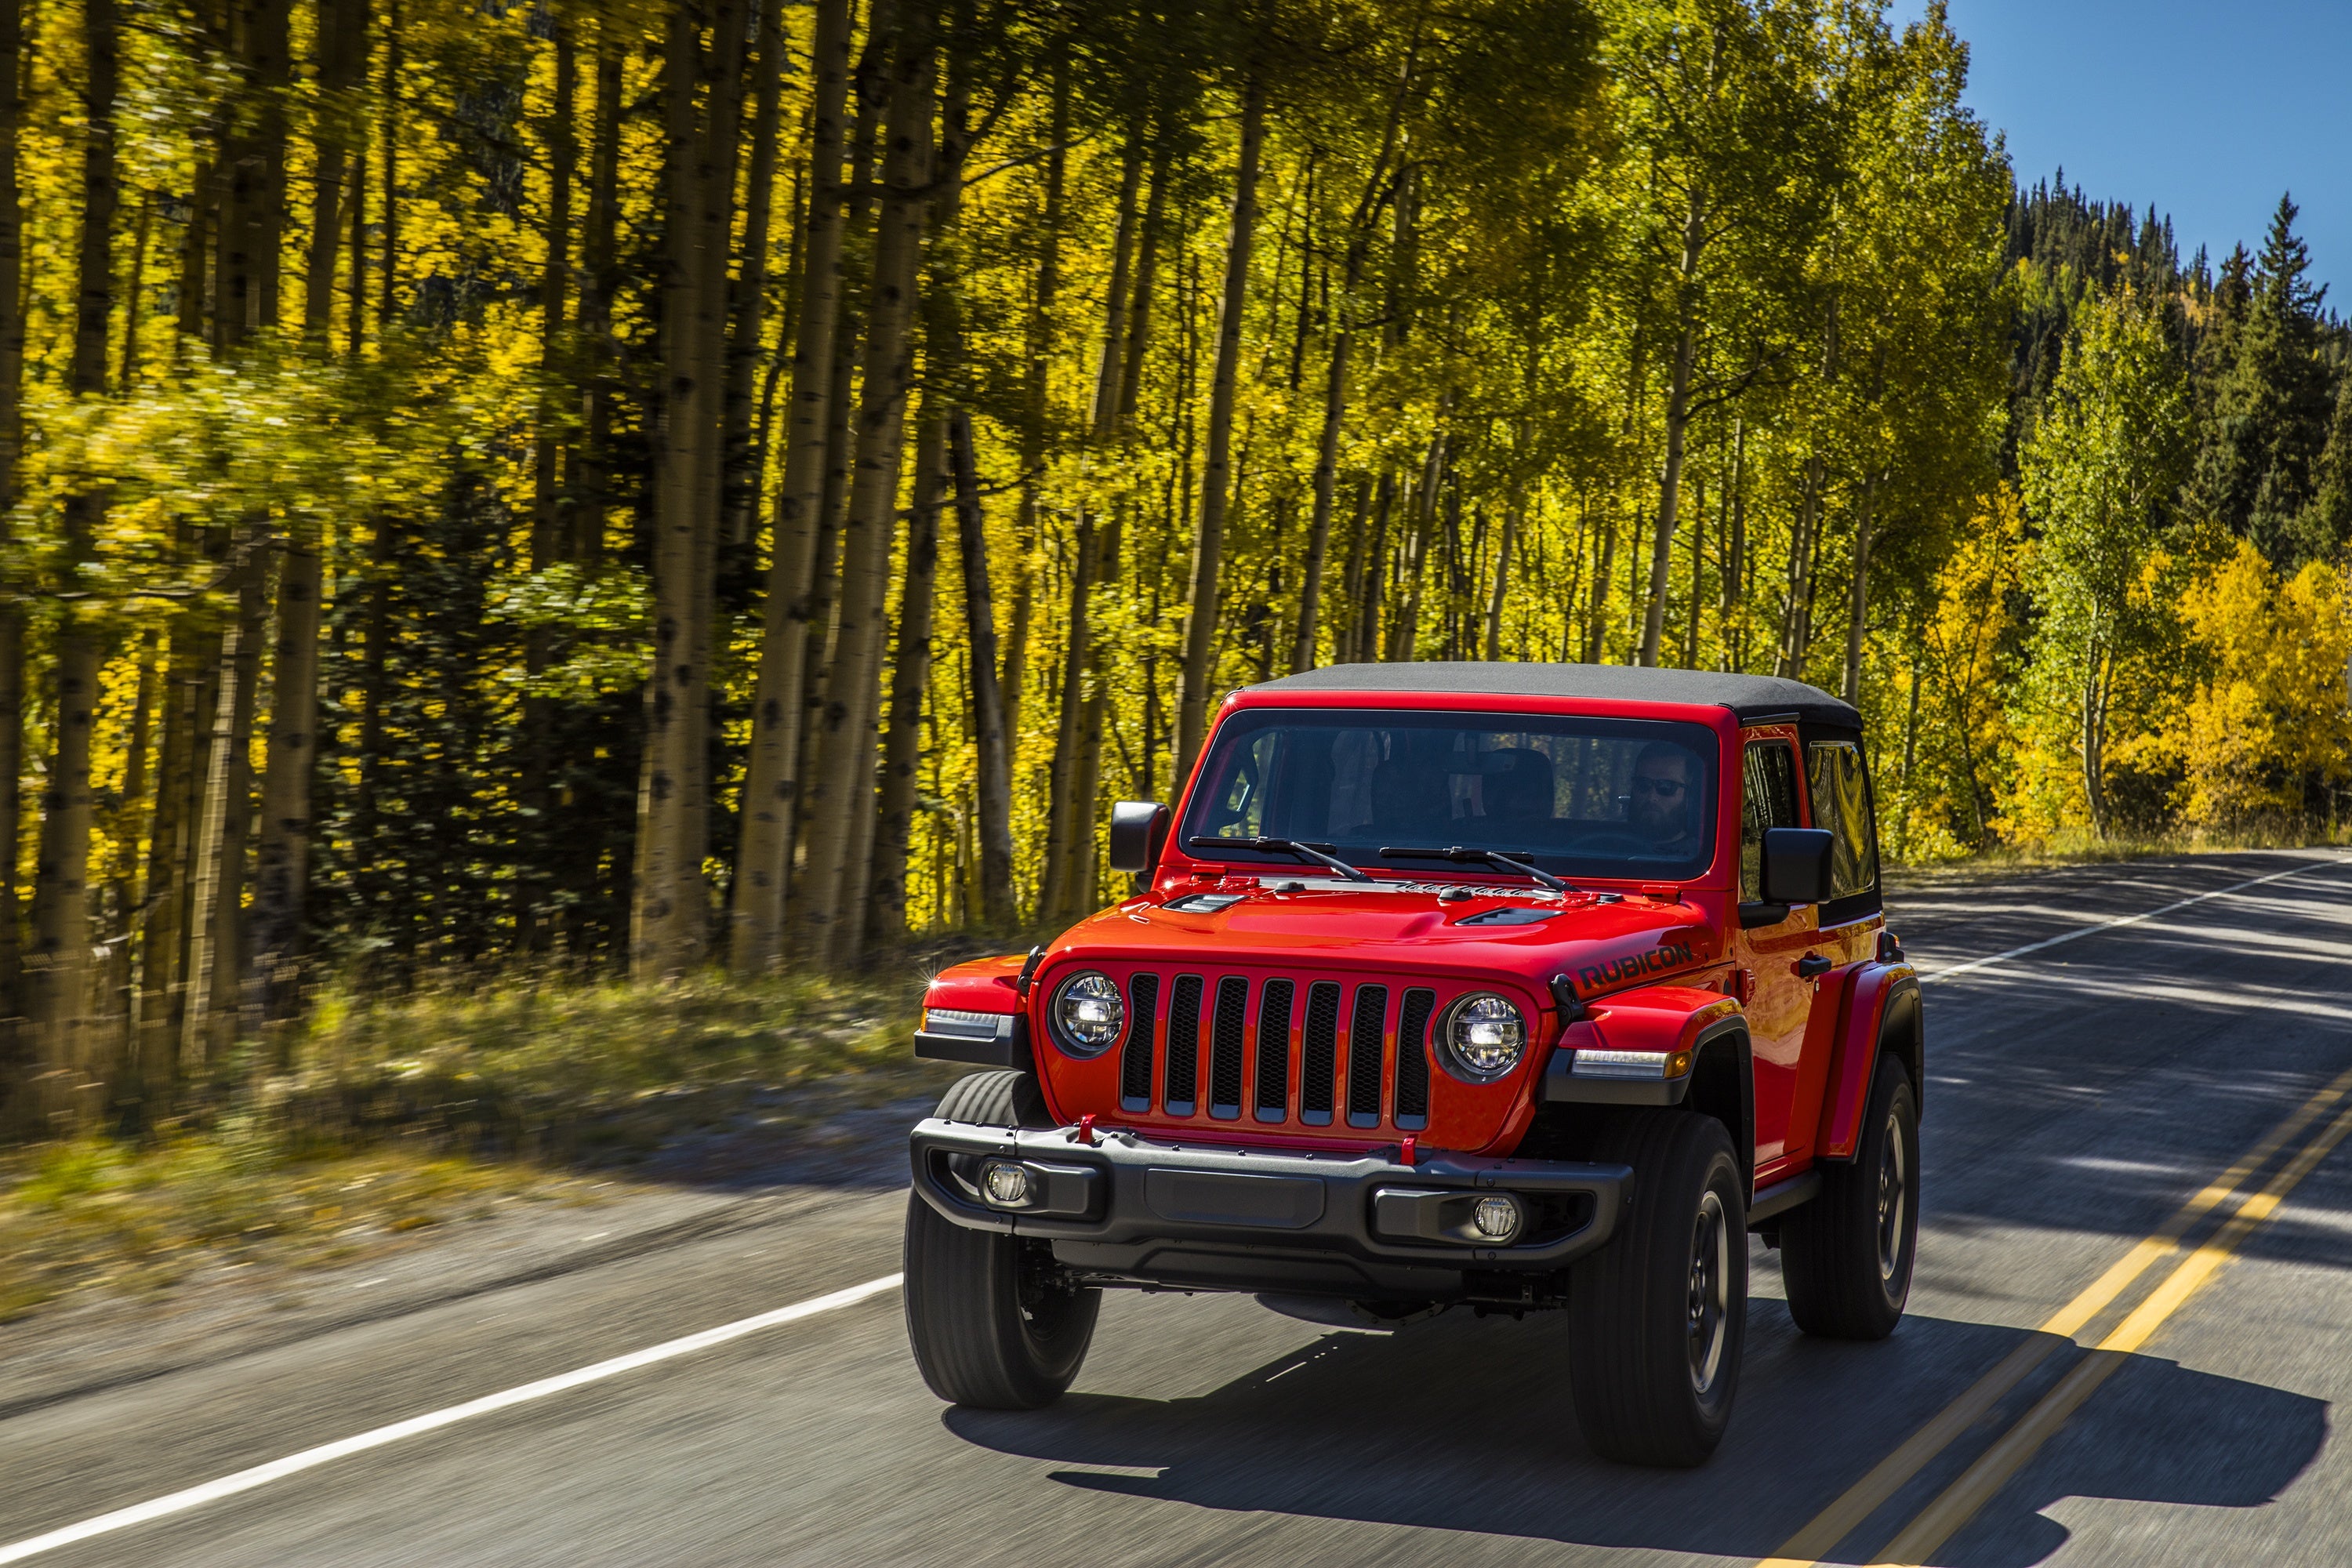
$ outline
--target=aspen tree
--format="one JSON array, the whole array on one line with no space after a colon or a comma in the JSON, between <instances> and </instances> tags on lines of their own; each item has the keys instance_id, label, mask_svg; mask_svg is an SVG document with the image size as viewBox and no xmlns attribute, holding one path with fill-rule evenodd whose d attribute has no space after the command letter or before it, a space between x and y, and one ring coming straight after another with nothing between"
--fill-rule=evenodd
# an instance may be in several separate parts
<instances>
[{"instance_id":1,"label":"aspen tree","mask_svg":"<svg viewBox=\"0 0 2352 1568\"><path fill-rule=\"evenodd\" d=\"M91 731L103 651L102 631L79 609L71 610L56 637L54 739L43 792L43 816L34 889L33 939L24 964L24 1001L42 1059L52 1073L77 1076L99 1068L89 1032L89 873L92 826ZM83 17L83 129L70 389L78 397L97 398L106 391L110 321L113 306L112 226L118 205L115 122L119 72L119 23L112 0L85 0ZM89 556L107 506L103 493L87 480L67 497L64 539L70 564Z\"/></svg>"},{"instance_id":2,"label":"aspen tree","mask_svg":"<svg viewBox=\"0 0 2352 1568\"><path fill-rule=\"evenodd\" d=\"M277 637L271 685L273 706L261 795L261 829L255 881L253 973L263 988L262 1006L273 1016L290 1013L294 1001L293 965L301 936L310 858L312 777L317 762L323 542L318 519L296 518L289 520L277 586ZM366 40L363 0L327 0L320 6L316 41L320 106L315 135L315 196L304 278L303 330L306 350L322 357L329 350L348 127L353 119L348 100L364 68Z\"/></svg>"},{"instance_id":3,"label":"aspen tree","mask_svg":"<svg viewBox=\"0 0 2352 1568\"><path fill-rule=\"evenodd\" d=\"M841 184L845 115L850 70L849 0L818 0L813 42L814 90L810 113L809 198L803 247L803 271L771 564L766 584L730 927L730 962L740 973L772 968L782 957L787 879L803 713L801 693L805 682L825 470L834 433L834 363L840 310L845 194Z\"/></svg>"},{"instance_id":4,"label":"aspen tree","mask_svg":"<svg viewBox=\"0 0 2352 1568\"><path fill-rule=\"evenodd\" d=\"M1231 444L1243 328L1257 213L1257 189L1264 143L1266 106L1265 82L1253 68L1241 85L1241 124L1206 427L1206 443L1193 542L1179 693L1175 778L1188 778L1204 737L1209 715L1213 633L1220 610L1225 523L1232 498Z\"/></svg>"},{"instance_id":5,"label":"aspen tree","mask_svg":"<svg viewBox=\"0 0 2352 1568\"><path fill-rule=\"evenodd\" d=\"M885 602L900 475L906 407L912 379L912 317L928 200L936 59L929 0L909 0L900 7L899 36L891 62L882 208L863 353L854 474L845 517L837 641L808 802L811 839L796 925L798 953L821 965L854 960L863 928L847 907L860 824L872 822L874 752Z\"/></svg>"},{"instance_id":6,"label":"aspen tree","mask_svg":"<svg viewBox=\"0 0 2352 1568\"><path fill-rule=\"evenodd\" d=\"M11 514L17 501L24 446L23 392L25 327L22 306L23 244L20 169L23 105L19 90L20 62L24 45L22 0L0 0L0 547L11 543ZM21 784L24 773L25 630L22 614L14 602L0 602L0 1016L19 1016L20 919L18 869L23 813ZM0 1054L5 1054L8 1042L0 1038Z\"/></svg>"}]
</instances>

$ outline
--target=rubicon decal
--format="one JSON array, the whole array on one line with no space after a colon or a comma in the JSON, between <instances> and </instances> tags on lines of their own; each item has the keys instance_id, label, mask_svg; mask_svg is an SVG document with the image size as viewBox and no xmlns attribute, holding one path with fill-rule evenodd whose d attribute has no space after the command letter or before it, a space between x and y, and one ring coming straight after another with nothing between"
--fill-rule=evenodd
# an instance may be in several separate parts
<instances>
[{"instance_id":1,"label":"rubicon decal","mask_svg":"<svg viewBox=\"0 0 2352 1568\"><path fill-rule=\"evenodd\" d=\"M1662 971L1680 968L1697 962L1693 949L1685 943L1667 942L1653 951L1625 955L1598 965L1580 966L1576 972L1576 984L1580 991L1591 991Z\"/></svg>"}]
</instances>

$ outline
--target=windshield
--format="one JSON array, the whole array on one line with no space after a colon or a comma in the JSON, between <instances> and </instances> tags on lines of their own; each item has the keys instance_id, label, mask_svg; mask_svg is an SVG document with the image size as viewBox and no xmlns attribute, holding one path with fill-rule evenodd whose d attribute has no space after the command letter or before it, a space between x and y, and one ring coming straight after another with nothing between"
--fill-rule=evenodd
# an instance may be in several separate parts
<instances>
[{"instance_id":1,"label":"windshield","mask_svg":"<svg viewBox=\"0 0 2352 1568\"><path fill-rule=\"evenodd\" d=\"M1662 880L1696 877L1710 863L1715 820L1717 736L1704 726L1680 722L1520 715L1256 710L1236 713L1221 727L1182 830L1185 839L1275 837L1308 842L1354 864L1399 871L1437 871L1442 860L1381 855L1382 848L1480 848L1498 850L1567 877ZM1194 853L1256 864L1301 863L1281 852L1236 847L1197 847Z\"/></svg>"}]
</instances>

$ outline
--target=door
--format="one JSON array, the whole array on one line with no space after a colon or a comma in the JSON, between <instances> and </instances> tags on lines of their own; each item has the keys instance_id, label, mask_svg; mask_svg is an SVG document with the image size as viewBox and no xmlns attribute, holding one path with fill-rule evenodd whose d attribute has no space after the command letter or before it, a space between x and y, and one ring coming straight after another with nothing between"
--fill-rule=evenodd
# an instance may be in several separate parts
<instances>
[{"instance_id":1,"label":"door","mask_svg":"<svg viewBox=\"0 0 2352 1568\"><path fill-rule=\"evenodd\" d=\"M1806 826L1794 726L1748 731L1743 737L1740 921L1730 947L1742 977L1754 1065L1757 1155L1759 1185L1768 1178L1768 1167L1810 1149L1810 1126L1802 1135L1803 1151L1790 1148L1790 1124L1814 983L1798 973L1798 962L1816 951L1816 910L1811 905L1793 906L1771 923L1756 923L1770 912L1761 904L1761 843L1766 829Z\"/></svg>"}]
</instances>

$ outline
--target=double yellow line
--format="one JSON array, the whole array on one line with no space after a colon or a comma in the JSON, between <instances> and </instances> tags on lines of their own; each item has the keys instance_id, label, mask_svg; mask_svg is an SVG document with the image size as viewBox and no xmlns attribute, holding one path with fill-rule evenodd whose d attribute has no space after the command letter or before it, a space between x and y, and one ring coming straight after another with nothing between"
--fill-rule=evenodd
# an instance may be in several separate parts
<instances>
[{"instance_id":1,"label":"double yellow line","mask_svg":"<svg viewBox=\"0 0 2352 1568\"><path fill-rule=\"evenodd\" d=\"M2352 1070L2347 1070L2305 1101L2152 1233L1767 1558L1760 1568L1812 1568L2054 1352L2114 1304L2144 1273L2176 1252L2197 1223L2227 1203L2284 1147L2352 1092ZM1873 1562L1880 1565L1923 1564L1976 1515L2081 1405L2207 1281L2252 1230L2273 1215L2289 1193L2352 1131L2352 1108L2346 1109L2294 1153L2257 1194L2240 1197L2229 1219L2187 1258L2119 1324L1903 1530Z\"/></svg>"}]
</instances>

